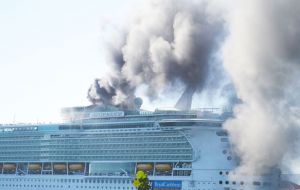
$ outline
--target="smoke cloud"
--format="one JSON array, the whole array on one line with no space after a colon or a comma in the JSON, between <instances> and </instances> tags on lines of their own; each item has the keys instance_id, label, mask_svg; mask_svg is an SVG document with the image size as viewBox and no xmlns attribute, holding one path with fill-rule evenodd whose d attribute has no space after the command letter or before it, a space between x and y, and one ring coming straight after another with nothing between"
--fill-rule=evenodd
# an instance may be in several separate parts
<instances>
[{"instance_id":1,"label":"smoke cloud","mask_svg":"<svg viewBox=\"0 0 300 190\"><path fill-rule=\"evenodd\" d=\"M244 102L235 107L234 113L235 117L225 123L225 127L229 132L235 150L241 160L241 167L237 170L243 173L258 174L262 174L267 172L271 169L280 166L285 155L295 152L295 146L298 141L299 136L300 114L300 79L300 1L296 0L246 0L244 1L234 1L232 13L227 18L229 35L224 46L224 65L227 71L232 78L238 97Z\"/></svg>"},{"instance_id":2,"label":"smoke cloud","mask_svg":"<svg viewBox=\"0 0 300 190\"><path fill-rule=\"evenodd\" d=\"M144 8L136 14L134 22L125 29L119 32L121 39L111 41L107 46L109 61L113 67L112 77L108 77L107 82L96 81L96 85L92 85L88 93L89 100L94 103L101 103L117 105L129 100L133 100L135 96L134 93L136 89L143 85L147 88L147 96L151 99L155 99L164 88L182 86L187 90L183 95L189 97L195 92L201 92L206 84L208 76L213 67L215 61L213 58L217 51L223 36L223 20L216 16L211 12L209 4L201 1L189 1L189 3L183 0L153 0L147 2ZM191 101L177 104L183 109L191 105ZM187 98L181 98L181 100L187 100Z\"/></svg>"},{"instance_id":3,"label":"smoke cloud","mask_svg":"<svg viewBox=\"0 0 300 190\"><path fill-rule=\"evenodd\" d=\"M88 97L87 97L91 103L104 106L109 105L113 105L126 108L135 108L135 102L133 102L137 99L134 94L134 88L130 86L128 82L125 80L121 78L116 78L110 77L109 80L103 79L95 79L94 83L91 86L88 91Z\"/></svg>"},{"instance_id":4,"label":"smoke cloud","mask_svg":"<svg viewBox=\"0 0 300 190\"><path fill-rule=\"evenodd\" d=\"M300 0L246 0L242 1L234 0L230 1L229 11L221 17L215 14L216 9L209 3L204 1L166 0L151 0L141 10L136 12L134 21L123 30L118 31L118 36L113 38L106 44L108 62L113 67L112 72L106 79L96 79L88 92L88 98L93 104L121 106L126 108L134 107L134 102L142 102L136 101L135 92L139 87L146 86L147 96L151 99L155 99L166 87L176 89L180 86L186 89L175 106L181 109L190 109L194 92L209 91L209 88L216 88L222 94L231 98L231 103L235 104L239 100L234 110L234 117L225 123L225 127L228 131L234 150L240 159L240 165L238 172L257 175L266 173L282 165L282 160L288 155L293 155L298 142L300 121L300 24ZM222 47L223 60L216 59L220 47Z\"/></svg>"}]
</instances>

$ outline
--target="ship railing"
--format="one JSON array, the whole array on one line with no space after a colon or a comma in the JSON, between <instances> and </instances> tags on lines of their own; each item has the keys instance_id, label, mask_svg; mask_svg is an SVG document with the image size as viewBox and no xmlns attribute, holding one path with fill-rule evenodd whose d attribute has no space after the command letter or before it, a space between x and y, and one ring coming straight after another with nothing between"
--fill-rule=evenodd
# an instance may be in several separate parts
<instances>
[{"instance_id":1,"label":"ship railing","mask_svg":"<svg viewBox=\"0 0 300 190\"><path fill-rule=\"evenodd\" d=\"M129 176L128 173L129 172L123 171L121 172L106 172L102 173L104 172L94 173L90 173L89 176L110 176L108 177L112 176L110 177L117 176Z\"/></svg>"},{"instance_id":2,"label":"ship railing","mask_svg":"<svg viewBox=\"0 0 300 190\"><path fill-rule=\"evenodd\" d=\"M192 110L203 112L219 113L223 110L221 108L207 107L208 108L205 107L203 108L193 108Z\"/></svg>"}]
</instances>

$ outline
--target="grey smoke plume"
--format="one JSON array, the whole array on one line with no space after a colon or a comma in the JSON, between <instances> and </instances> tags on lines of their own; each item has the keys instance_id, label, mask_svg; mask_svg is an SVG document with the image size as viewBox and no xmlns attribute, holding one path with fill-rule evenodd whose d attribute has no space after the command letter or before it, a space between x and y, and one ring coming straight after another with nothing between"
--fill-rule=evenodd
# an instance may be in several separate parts
<instances>
[{"instance_id":1,"label":"grey smoke plume","mask_svg":"<svg viewBox=\"0 0 300 190\"><path fill-rule=\"evenodd\" d=\"M236 152L241 157L241 166L238 171L245 173L258 174L266 173L272 168L280 166L284 157L293 152L299 137L300 115L300 46L300 0L247 0L243 1L234 1L234 8L231 15L227 16L229 34L224 47L224 64L226 69L233 80L238 96L244 103L237 106L234 111L235 118L227 122L225 126L229 133Z\"/></svg>"},{"instance_id":2,"label":"grey smoke plume","mask_svg":"<svg viewBox=\"0 0 300 190\"><path fill-rule=\"evenodd\" d=\"M99 79L95 79L94 84L89 88L88 93L88 99L94 104L100 104L102 103L113 104L112 96L113 98L116 94L115 88L112 87L108 82L103 80L101 82Z\"/></svg>"},{"instance_id":3,"label":"grey smoke plume","mask_svg":"<svg viewBox=\"0 0 300 190\"><path fill-rule=\"evenodd\" d=\"M110 86L103 84L103 87L97 88L93 91L93 86L89 91L88 97L93 103L98 99L105 102L115 104L114 99L118 99L120 104L126 99L133 99L135 90L142 85L146 85L147 89L147 96L151 99L155 99L160 92L167 86L174 86L183 85L187 90L184 94L190 93L199 92L203 89L207 79L212 58L216 52L223 33L223 21L211 13L209 4L201 1L189 1L189 4L184 0L153 0L147 2L146 6L139 12L136 15L134 22L130 25L124 31L119 33L125 38L118 41L112 41L108 47L110 60L114 67L112 77L108 79ZM127 88L121 88L120 81ZM185 105L190 106L192 102L186 102ZM128 95L127 87L131 87ZM119 99L119 95L124 96Z\"/></svg>"},{"instance_id":4,"label":"grey smoke plume","mask_svg":"<svg viewBox=\"0 0 300 190\"><path fill-rule=\"evenodd\" d=\"M113 105L126 108L135 108L135 102L136 98L134 94L134 90L125 79L119 78L110 77L109 80L101 79L95 79L94 83L91 86L88 91L88 97L87 97L91 103L99 105Z\"/></svg>"}]
</instances>

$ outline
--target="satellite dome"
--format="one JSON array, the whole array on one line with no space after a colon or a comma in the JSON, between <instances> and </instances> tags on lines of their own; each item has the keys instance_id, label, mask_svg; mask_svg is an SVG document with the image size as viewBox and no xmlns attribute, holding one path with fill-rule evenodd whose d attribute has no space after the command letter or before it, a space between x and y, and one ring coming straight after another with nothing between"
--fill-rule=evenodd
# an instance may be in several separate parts
<instances>
[{"instance_id":1,"label":"satellite dome","mask_svg":"<svg viewBox=\"0 0 300 190\"><path fill-rule=\"evenodd\" d=\"M142 98L138 97L137 96L134 100L134 103L137 109L141 109L140 108L143 103L143 102Z\"/></svg>"}]
</instances>

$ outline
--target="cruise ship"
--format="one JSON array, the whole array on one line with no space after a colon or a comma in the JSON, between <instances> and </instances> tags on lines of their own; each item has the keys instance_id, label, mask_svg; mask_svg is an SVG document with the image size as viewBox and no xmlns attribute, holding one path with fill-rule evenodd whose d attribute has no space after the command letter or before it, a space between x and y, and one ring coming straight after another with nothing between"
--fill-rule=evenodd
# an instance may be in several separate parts
<instances>
[{"instance_id":1,"label":"cruise ship","mask_svg":"<svg viewBox=\"0 0 300 190\"><path fill-rule=\"evenodd\" d=\"M222 124L230 114L219 113L212 109L203 109L183 111L173 109L149 111L138 109L127 109L111 106L99 106L94 105L86 107L63 108L62 113L65 122L56 124L0 125L0 189L7 190L136 190L132 183L137 171L142 170L148 174L152 190L272 190L279 189L280 173L276 168L270 174L262 176L235 176L234 170L239 163L239 159L234 155L230 145L227 132L222 128Z\"/></svg>"}]
</instances>

